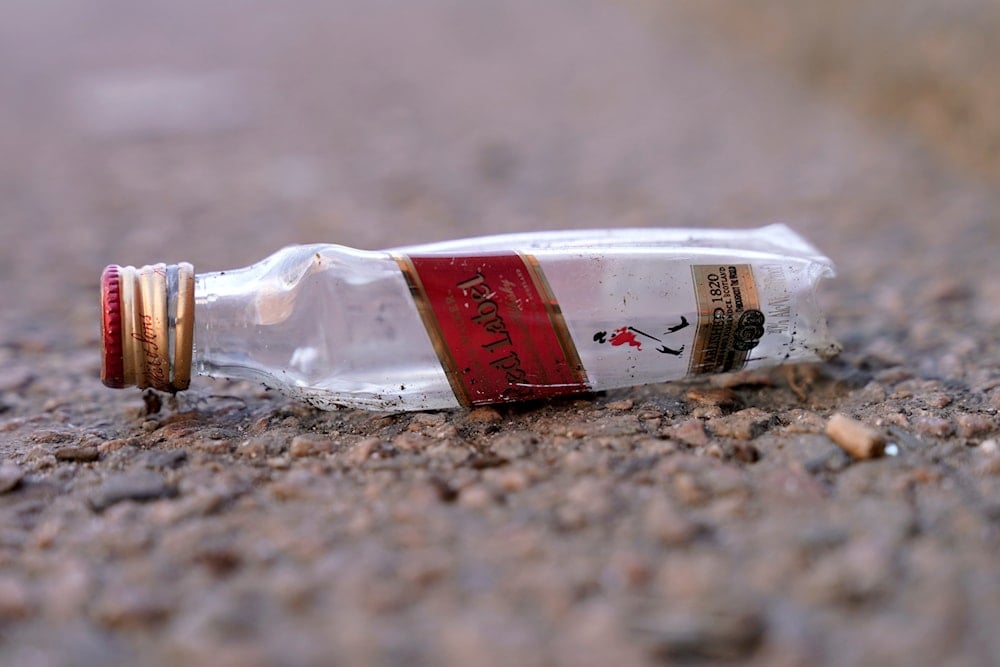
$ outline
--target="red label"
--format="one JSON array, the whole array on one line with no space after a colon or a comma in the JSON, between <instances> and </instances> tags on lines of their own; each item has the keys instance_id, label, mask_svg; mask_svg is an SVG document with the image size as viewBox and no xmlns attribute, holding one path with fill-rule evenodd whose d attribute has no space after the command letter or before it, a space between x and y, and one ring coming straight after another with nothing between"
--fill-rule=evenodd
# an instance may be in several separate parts
<instances>
[{"instance_id":1,"label":"red label","mask_svg":"<svg viewBox=\"0 0 1000 667\"><path fill-rule=\"evenodd\" d=\"M439 357L459 401L466 406L509 401L545 398L588 390L585 374L558 306L534 257L513 254L455 257L446 256L396 257L406 277Z\"/></svg>"}]
</instances>

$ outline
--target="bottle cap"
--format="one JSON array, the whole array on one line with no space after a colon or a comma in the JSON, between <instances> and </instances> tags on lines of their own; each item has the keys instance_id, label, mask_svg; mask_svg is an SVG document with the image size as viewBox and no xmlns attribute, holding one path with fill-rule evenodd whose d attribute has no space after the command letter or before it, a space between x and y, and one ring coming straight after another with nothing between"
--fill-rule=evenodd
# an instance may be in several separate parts
<instances>
[{"instance_id":1,"label":"bottle cap","mask_svg":"<svg viewBox=\"0 0 1000 667\"><path fill-rule=\"evenodd\" d=\"M120 388L125 387L124 380L123 356L119 269L118 265L110 265L104 269L101 278L101 307L102 315L101 328L103 345L101 349L102 353L102 381L107 387Z\"/></svg>"},{"instance_id":2,"label":"bottle cap","mask_svg":"<svg viewBox=\"0 0 1000 667\"><path fill-rule=\"evenodd\" d=\"M142 389L149 387L162 391L176 392L187 388L190 381L193 346L194 300L194 269L189 263L172 265L159 264L140 267L109 265L101 276L102 381L106 386L117 388L136 386Z\"/></svg>"}]
</instances>

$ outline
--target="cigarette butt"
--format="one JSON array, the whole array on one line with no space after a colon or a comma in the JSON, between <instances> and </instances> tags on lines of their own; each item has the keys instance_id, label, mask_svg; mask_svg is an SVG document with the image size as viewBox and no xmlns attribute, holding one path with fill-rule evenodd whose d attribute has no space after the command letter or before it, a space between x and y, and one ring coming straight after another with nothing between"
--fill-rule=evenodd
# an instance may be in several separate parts
<instances>
[{"instance_id":1,"label":"cigarette butt","mask_svg":"<svg viewBox=\"0 0 1000 667\"><path fill-rule=\"evenodd\" d=\"M860 460L881 457L884 453L886 443L884 436L878 431L859 421L841 414L835 414L829 420L826 427L826 434L840 447L854 458Z\"/></svg>"}]
</instances>

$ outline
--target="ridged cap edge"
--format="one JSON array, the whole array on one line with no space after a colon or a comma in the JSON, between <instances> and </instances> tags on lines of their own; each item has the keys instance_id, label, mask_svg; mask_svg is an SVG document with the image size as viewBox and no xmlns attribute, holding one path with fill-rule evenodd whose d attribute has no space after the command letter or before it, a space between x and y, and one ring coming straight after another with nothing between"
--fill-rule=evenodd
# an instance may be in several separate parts
<instances>
[{"instance_id":1,"label":"ridged cap edge","mask_svg":"<svg viewBox=\"0 0 1000 667\"><path fill-rule=\"evenodd\" d=\"M104 270L101 277L101 301L102 365L101 379L104 385L114 388L121 388L125 386L124 373L121 302L120 271L119 265L109 265Z\"/></svg>"}]
</instances>

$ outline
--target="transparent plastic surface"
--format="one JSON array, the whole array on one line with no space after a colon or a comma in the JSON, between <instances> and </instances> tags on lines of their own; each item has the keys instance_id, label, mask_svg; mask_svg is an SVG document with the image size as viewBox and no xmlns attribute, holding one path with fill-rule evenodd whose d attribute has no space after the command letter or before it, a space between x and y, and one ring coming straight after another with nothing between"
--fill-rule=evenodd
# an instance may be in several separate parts
<instances>
[{"instance_id":1,"label":"transparent plastic surface","mask_svg":"<svg viewBox=\"0 0 1000 667\"><path fill-rule=\"evenodd\" d=\"M311 245L286 248L247 269L200 275L196 278L195 365L197 372L212 376L254 379L325 409L340 405L390 410L452 408L457 403L416 309L407 286L394 259L384 252L365 252L332 245Z\"/></svg>"},{"instance_id":2,"label":"transparent plastic surface","mask_svg":"<svg viewBox=\"0 0 1000 667\"><path fill-rule=\"evenodd\" d=\"M690 357L700 313L692 277L692 266L751 266L765 323L744 365L749 368L785 362L824 359L836 352L813 298L818 279L833 274L830 261L782 224L749 231L645 229L528 233L454 241L382 251L360 251L334 245L291 246L246 269L199 275L196 280L195 368L200 374L257 380L324 409L340 405L382 410L441 409L459 405L435 344L397 260L399 256L459 257L519 254L534 257L546 278L585 369L588 388L595 390L677 379L691 373ZM631 344L615 346L613 332L621 330L632 336Z\"/></svg>"}]
</instances>

